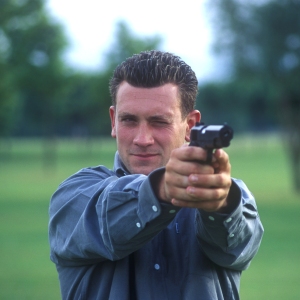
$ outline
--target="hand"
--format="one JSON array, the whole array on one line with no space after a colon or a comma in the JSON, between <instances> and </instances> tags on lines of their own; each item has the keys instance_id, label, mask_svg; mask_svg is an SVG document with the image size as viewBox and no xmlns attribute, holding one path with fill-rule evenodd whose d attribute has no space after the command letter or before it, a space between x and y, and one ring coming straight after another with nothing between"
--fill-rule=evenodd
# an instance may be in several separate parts
<instances>
[{"instance_id":1,"label":"hand","mask_svg":"<svg viewBox=\"0 0 300 300\"><path fill-rule=\"evenodd\" d=\"M231 168L227 153L221 149L215 151L211 165L200 163L206 161L206 151L199 147L194 147L184 146L174 150L171 155L170 159L166 166L166 171L160 187L160 194L163 200L171 202L175 206L197 208L209 211L217 211L221 212L225 211L228 205L227 198L231 184L231 178L230 174Z\"/></svg>"}]
</instances>

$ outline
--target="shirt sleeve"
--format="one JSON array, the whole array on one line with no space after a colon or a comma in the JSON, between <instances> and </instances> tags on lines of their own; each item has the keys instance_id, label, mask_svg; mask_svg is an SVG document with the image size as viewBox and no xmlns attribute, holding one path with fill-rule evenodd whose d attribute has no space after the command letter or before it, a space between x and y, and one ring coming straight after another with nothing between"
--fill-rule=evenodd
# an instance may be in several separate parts
<instances>
[{"instance_id":1,"label":"shirt sleeve","mask_svg":"<svg viewBox=\"0 0 300 300\"><path fill-rule=\"evenodd\" d=\"M231 214L210 213L199 209L196 214L197 236L203 250L209 258L217 264L224 267L239 270L243 270L247 268L258 250L262 239L264 229L260 220L255 200L253 196L244 183L240 180L232 179L232 186L230 192L229 197L239 197L240 200L238 205Z\"/></svg>"},{"instance_id":2,"label":"shirt sleeve","mask_svg":"<svg viewBox=\"0 0 300 300\"><path fill-rule=\"evenodd\" d=\"M75 266L107 260L117 260L127 256L141 247L168 225L174 218L179 209L169 204L161 204L156 197L150 183L151 176L137 175L129 175L118 178L114 173L102 167L91 169L83 169L62 183L54 194L51 199L49 212L50 216L49 231L49 238L51 250L51 259L56 263L67 266Z\"/></svg>"}]
</instances>

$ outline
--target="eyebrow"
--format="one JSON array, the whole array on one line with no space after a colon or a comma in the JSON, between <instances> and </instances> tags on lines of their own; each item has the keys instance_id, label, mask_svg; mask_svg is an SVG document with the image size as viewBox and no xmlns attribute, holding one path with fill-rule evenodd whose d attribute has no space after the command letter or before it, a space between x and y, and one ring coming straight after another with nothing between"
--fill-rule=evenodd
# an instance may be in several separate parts
<instances>
[{"instance_id":1,"label":"eyebrow","mask_svg":"<svg viewBox=\"0 0 300 300\"><path fill-rule=\"evenodd\" d=\"M118 119L121 119L125 117L126 118L135 118L137 117L133 114L124 112L123 113L119 113L118 115Z\"/></svg>"},{"instance_id":2,"label":"eyebrow","mask_svg":"<svg viewBox=\"0 0 300 300\"><path fill-rule=\"evenodd\" d=\"M151 116L147 119L151 121L162 120L166 121L171 122L173 119L171 115L153 115L155 116Z\"/></svg>"},{"instance_id":3,"label":"eyebrow","mask_svg":"<svg viewBox=\"0 0 300 300\"><path fill-rule=\"evenodd\" d=\"M148 122L149 121L164 120L172 123L173 117L171 114L156 114L158 115L154 115L147 117ZM120 113L118 117L119 119L126 118L132 118L137 119L138 117L136 115L131 113L123 112L124 113Z\"/></svg>"}]
</instances>

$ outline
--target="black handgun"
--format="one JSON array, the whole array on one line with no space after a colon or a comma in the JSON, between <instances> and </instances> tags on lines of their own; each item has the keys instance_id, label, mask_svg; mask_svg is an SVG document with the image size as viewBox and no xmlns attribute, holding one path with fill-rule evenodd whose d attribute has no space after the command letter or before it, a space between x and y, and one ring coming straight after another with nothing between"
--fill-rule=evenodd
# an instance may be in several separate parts
<instances>
[{"instance_id":1,"label":"black handgun","mask_svg":"<svg viewBox=\"0 0 300 300\"><path fill-rule=\"evenodd\" d=\"M201 147L207 150L207 158L206 163L211 163L212 159L213 150L219 148L228 147L233 136L233 132L234 132L232 128L226 124L222 125L204 125L204 123L197 123L191 130L190 138L190 142L189 146L194 146Z\"/></svg>"}]
</instances>

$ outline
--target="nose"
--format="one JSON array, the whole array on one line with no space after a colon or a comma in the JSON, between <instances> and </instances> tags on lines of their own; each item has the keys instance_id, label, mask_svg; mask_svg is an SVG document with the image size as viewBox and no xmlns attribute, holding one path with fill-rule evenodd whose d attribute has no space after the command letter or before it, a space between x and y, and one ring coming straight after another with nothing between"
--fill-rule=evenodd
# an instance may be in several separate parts
<instances>
[{"instance_id":1,"label":"nose","mask_svg":"<svg viewBox=\"0 0 300 300\"><path fill-rule=\"evenodd\" d=\"M137 129L133 143L141 147L146 147L151 145L155 142L154 141L151 128L146 124L140 124Z\"/></svg>"}]
</instances>

